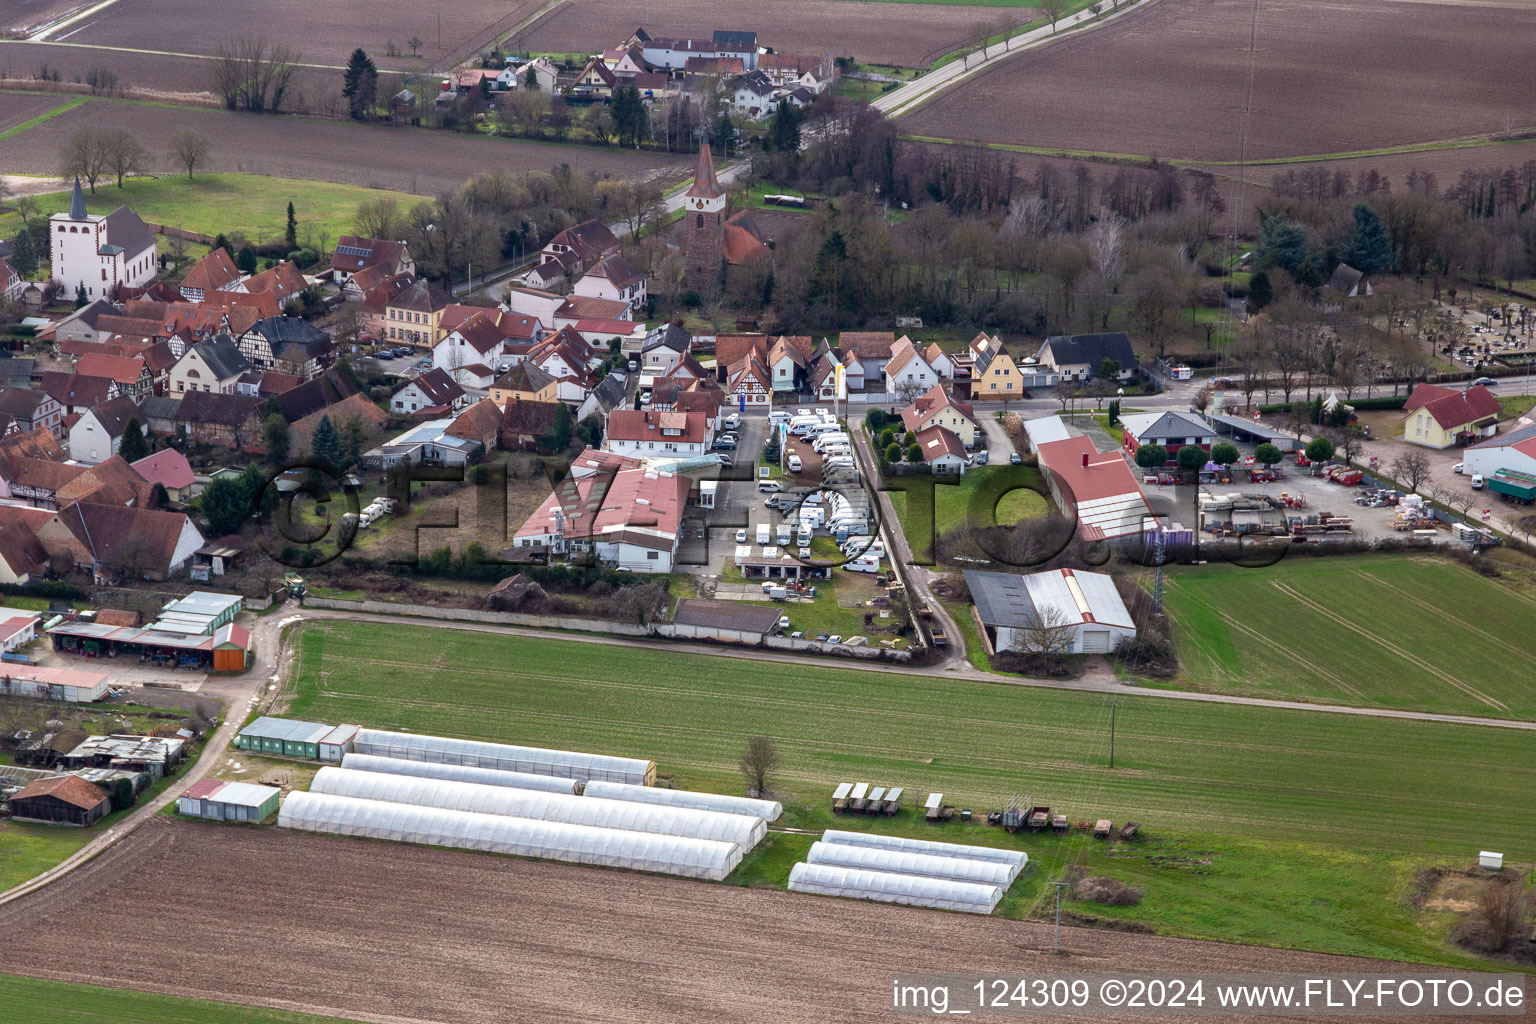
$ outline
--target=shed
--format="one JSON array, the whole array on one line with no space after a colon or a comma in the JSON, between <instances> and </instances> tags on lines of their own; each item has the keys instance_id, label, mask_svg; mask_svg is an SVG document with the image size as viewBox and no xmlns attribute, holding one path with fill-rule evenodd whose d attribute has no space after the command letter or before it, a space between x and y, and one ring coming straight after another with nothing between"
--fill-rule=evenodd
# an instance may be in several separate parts
<instances>
[{"instance_id":1,"label":"shed","mask_svg":"<svg viewBox=\"0 0 1536 1024\"><path fill-rule=\"evenodd\" d=\"M316 760L320 760L320 743L335 731L332 726L317 723L262 716L249 724L236 735L235 744L237 748L262 753Z\"/></svg>"},{"instance_id":2,"label":"shed","mask_svg":"<svg viewBox=\"0 0 1536 1024\"><path fill-rule=\"evenodd\" d=\"M110 800L102 788L70 774L31 783L11 798L12 816L18 820L30 820L62 825L87 826L110 813Z\"/></svg>"},{"instance_id":3,"label":"shed","mask_svg":"<svg viewBox=\"0 0 1536 1024\"><path fill-rule=\"evenodd\" d=\"M205 779L193 784L177 801L177 813L193 817L224 821L241 821L260 822L278 812L281 791L277 788L240 782Z\"/></svg>"},{"instance_id":4,"label":"shed","mask_svg":"<svg viewBox=\"0 0 1536 1024\"><path fill-rule=\"evenodd\" d=\"M318 741L318 759L325 762L340 763L351 750L356 736L360 730L358 726L342 724L336 727Z\"/></svg>"},{"instance_id":5,"label":"shed","mask_svg":"<svg viewBox=\"0 0 1536 1024\"><path fill-rule=\"evenodd\" d=\"M1070 654L1110 653L1121 639L1136 636L1135 624L1111 577L1104 574L1063 569L1025 575L964 571L978 616L995 651L1024 650L1038 646L1046 630L1062 630L1071 633Z\"/></svg>"},{"instance_id":6,"label":"shed","mask_svg":"<svg viewBox=\"0 0 1536 1024\"><path fill-rule=\"evenodd\" d=\"M776 629L780 614L778 608L741 602L732 602L685 598L678 601L674 615L674 635L680 637L703 638L757 644Z\"/></svg>"},{"instance_id":7,"label":"shed","mask_svg":"<svg viewBox=\"0 0 1536 1024\"><path fill-rule=\"evenodd\" d=\"M89 703L103 698L111 687L107 674L80 670L16 665L6 665L0 673L0 694L8 694L75 703Z\"/></svg>"}]
</instances>

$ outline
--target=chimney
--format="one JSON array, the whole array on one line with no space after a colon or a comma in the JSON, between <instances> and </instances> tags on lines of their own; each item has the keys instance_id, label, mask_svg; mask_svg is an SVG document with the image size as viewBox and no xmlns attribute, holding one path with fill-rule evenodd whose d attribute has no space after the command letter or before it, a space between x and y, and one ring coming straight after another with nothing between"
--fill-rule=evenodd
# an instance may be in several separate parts
<instances>
[{"instance_id":1,"label":"chimney","mask_svg":"<svg viewBox=\"0 0 1536 1024\"><path fill-rule=\"evenodd\" d=\"M1089 464L1089 455L1086 451L1082 455L1082 468L1088 468Z\"/></svg>"}]
</instances>

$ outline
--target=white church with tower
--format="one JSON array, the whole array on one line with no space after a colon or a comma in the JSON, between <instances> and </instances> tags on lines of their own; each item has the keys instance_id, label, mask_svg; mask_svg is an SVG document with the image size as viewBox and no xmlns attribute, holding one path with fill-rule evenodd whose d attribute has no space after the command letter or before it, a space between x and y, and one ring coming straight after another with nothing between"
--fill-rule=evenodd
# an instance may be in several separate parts
<instances>
[{"instance_id":1,"label":"white church with tower","mask_svg":"<svg viewBox=\"0 0 1536 1024\"><path fill-rule=\"evenodd\" d=\"M62 284L65 296L72 296L83 286L87 300L111 298L118 287L135 288L147 285L157 273L157 247L154 232L126 205L107 215L88 215L80 183L76 178L69 212L51 215L49 223L52 277Z\"/></svg>"}]
</instances>

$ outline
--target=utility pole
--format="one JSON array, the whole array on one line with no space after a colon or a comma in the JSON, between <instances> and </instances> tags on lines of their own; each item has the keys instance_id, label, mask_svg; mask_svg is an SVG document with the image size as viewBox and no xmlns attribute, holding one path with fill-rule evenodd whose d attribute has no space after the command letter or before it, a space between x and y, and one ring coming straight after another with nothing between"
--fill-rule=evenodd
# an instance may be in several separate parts
<instances>
[{"instance_id":1,"label":"utility pole","mask_svg":"<svg viewBox=\"0 0 1536 1024\"><path fill-rule=\"evenodd\" d=\"M1154 529L1155 559L1154 614L1161 614L1163 607L1164 585L1164 564L1165 558L1164 533L1160 523Z\"/></svg>"},{"instance_id":2,"label":"utility pole","mask_svg":"<svg viewBox=\"0 0 1536 1024\"><path fill-rule=\"evenodd\" d=\"M1115 757L1115 740L1118 700L1117 698L1111 700L1112 715L1111 720L1110 754L1109 761L1109 767L1113 770Z\"/></svg>"},{"instance_id":3,"label":"utility pole","mask_svg":"<svg viewBox=\"0 0 1536 1024\"><path fill-rule=\"evenodd\" d=\"M1056 893L1056 899L1055 920L1053 942L1053 954L1059 954L1060 950L1059 943L1060 911L1060 906L1062 889L1069 884L1065 881L1050 881L1049 884L1055 887Z\"/></svg>"}]
</instances>

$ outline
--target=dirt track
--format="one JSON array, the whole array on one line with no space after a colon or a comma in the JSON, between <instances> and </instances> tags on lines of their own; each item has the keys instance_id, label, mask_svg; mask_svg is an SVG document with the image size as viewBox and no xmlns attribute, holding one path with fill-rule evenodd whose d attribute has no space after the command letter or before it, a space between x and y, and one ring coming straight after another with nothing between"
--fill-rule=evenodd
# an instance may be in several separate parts
<instances>
[{"instance_id":1,"label":"dirt track","mask_svg":"<svg viewBox=\"0 0 1536 1024\"><path fill-rule=\"evenodd\" d=\"M1383 969L1377 961L1065 928L1063 958L1051 957L1046 926L458 852L282 831L156 820L76 874L0 911L0 961L7 971L117 987L125 986L373 1020L450 1022L853 1021L888 1019L889 975L894 971L1337 971ZM92 935L92 956L80 957L79 936Z\"/></svg>"},{"instance_id":2,"label":"dirt track","mask_svg":"<svg viewBox=\"0 0 1536 1024\"><path fill-rule=\"evenodd\" d=\"M1536 30L1536 10L1434 3L1400 4L1368 0L1280 0L1259 5L1248 158L1308 155L1434 141L1530 125L1536 105L1536 79L1529 74L1528 41ZM1182 159L1237 159L1249 58L1248 44L1254 6L1251 0L1162 0L1153 7L1110 25L1013 58L901 119L903 130L921 135Z\"/></svg>"}]
</instances>

